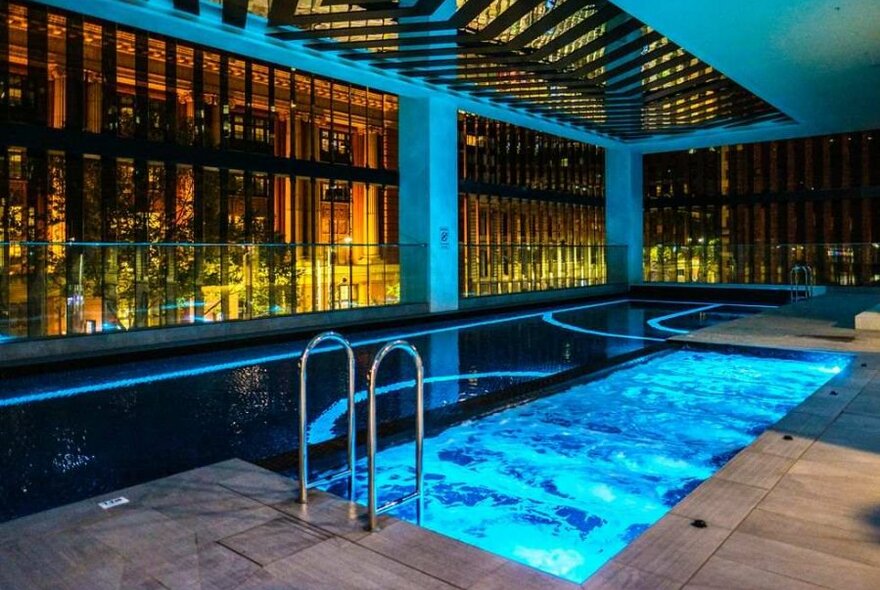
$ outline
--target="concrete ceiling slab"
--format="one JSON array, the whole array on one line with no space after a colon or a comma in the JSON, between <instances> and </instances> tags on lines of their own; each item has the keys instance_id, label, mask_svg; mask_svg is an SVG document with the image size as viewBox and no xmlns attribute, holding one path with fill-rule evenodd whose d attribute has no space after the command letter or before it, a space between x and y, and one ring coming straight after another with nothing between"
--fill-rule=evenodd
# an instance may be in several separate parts
<instances>
[{"instance_id":1,"label":"concrete ceiling slab","mask_svg":"<svg viewBox=\"0 0 880 590\"><path fill-rule=\"evenodd\" d=\"M695 134L673 139L658 138L632 144L649 152L735 141L751 141L880 128L880 0L612 0L616 5L651 26L795 120L795 125L769 125L758 128Z\"/></svg>"}]
</instances>

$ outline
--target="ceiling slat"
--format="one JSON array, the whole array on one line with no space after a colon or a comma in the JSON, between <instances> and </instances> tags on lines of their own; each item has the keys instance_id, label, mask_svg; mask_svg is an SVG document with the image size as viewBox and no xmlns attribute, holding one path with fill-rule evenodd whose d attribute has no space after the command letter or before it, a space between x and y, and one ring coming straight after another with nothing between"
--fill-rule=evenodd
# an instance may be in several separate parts
<instances>
[{"instance_id":1,"label":"ceiling slat","mask_svg":"<svg viewBox=\"0 0 880 590\"><path fill-rule=\"evenodd\" d=\"M199 6L199 0L174 0L174 7L179 10L193 14L197 15L200 13Z\"/></svg>"},{"instance_id":2,"label":"ceiling slat","mask_svg":"<svg viewBox=\"0 0 880 590\"><path fill-rule=\"evenodd\" d=\"M248 6L249 0L223 0L222 13L222 19L224 23L232 25L241 28L245 28L248 11Z\"/></svg>"},{"instance_id":3,"label":"ceiling slat","mask_svg":"<svg viewBox=\"0 0 880 590\"><path fill-rule=\"evenodd\" d=\"M608 0L514 0L503 6L488 0L458 0L454 12L443 18L435 14L446 0L419 0L405 7L396 0L323 0L308 4L293 0L269 0L268 35L280 40L297 41L317 50L337 52L341 57L418 78L504 106L624 139L677 134L721 126L739 126L761 121L789 121L783 113L625 12ZM222 0L223 23L246 27L249 0ZM177 10L198 14L200 0L173 0Z\"/></svg>"}]
</instances>

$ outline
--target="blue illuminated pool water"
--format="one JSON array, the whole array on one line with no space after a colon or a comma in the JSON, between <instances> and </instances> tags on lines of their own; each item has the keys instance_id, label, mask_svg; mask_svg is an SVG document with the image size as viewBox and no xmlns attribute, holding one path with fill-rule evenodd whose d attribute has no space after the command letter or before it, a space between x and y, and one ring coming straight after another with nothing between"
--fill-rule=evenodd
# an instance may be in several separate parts
<instances>
[{"instance_id":1,"label":"blue illuminated pool water","mask_svg":"<svg viewBox=\"0 0 880 590\"><path fill-rule=\"evenodd\" d=\"M234 457L257 462L293 453L296 448L297 396L296 361L305 342L300 337L285 342L110 365L28 375L5 375L0 384L0 519L2 521ZM604 363L659 343L676 333L668 328L699 327L729 318L692 311L707 305L697 302L612 300L574 303L532 310L489 314L453 321L416 324L389 329L347 333L355 346L359 397L364 395L366 372L373 355L388 340L404 337L418 347L426 364L426 406L436 412L491 395L498 395L588 363ZM344 431L340 401L346 378L340 369L341 353L319 350L310 362L311 384L309 396L313 441L335 438ZM395 355L383 365L379 417L386 423L412 414L413 403L405 382L413 377L411 365ZM754 307L733 307L739 314L761 311ZM363 403L359 406L359 425L363 425Z\"/></svg>"},{"instance_id":2,"label":"blue illuminated pool water","mask_svg":"<svg viewBox=\"0 0 880 590\"><path fill-rule=\"evenodd\" d=\"M601 379L575 385L559 393L457 425L425 441L425 510L422 524L432 530L576 582L582 582L751 441L848 364L847 356L829 355L803 360L683 350L650 356L644 361L618 370ZM413 447L410 442L382 450L378 455L380 502L410 492L413 475ZM359 478L360 501L365 501L365 477ZM412 520L414 513L405 508L398 515ZM367 473L362 461L358 473Z\"/></svg>"}]
</instances>

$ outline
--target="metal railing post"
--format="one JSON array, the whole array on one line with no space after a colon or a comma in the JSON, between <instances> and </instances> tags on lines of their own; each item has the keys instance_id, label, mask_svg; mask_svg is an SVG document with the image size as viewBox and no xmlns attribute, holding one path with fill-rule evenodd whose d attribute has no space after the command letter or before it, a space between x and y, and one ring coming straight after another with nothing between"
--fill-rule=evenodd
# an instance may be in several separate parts
<instances>
[{"instance_id":1,"label":"metal railing post","mask_svg":"<svg viewBox=\"0 0 880 590\"><path fill-rule=\"evenodd\" d=\"M800 299L799 286L799 282L802 270L801 265L794 265L790 271L790 298L792 302L796 302Z\"/></svg>"},{"instance_id":2,"label":"metal railing post","mask_svg":"<svg viewBox=\"0 0 880 590\"><path fill-rule=\"evenodd\" d=\"M424 429L424 370L421 356L413 345L403 340L395 340L384 345L375 356L368 374L368 431L367 446L368 468L368 498L369 520L368 527L370 531L378 530L378 517L383 513L412 501L416 501L417 522L421 522L423 495L423 451ZM413 359L416 370L416 417L415 456L415 490L410 494L387 502L379 507L376 483L377 424L376 413L376 386L379 368L386 356L394 350L404 350Z\"/></svg>"},{"instance_id":3,"label":"metal railing post","mask_svg":"<svg viewBox=\"0 0 880 590\"><path fill-rule=\"evenodd\" d=\"M815 276L814 271L812 266L806 263L805 268L805 281L807 294L807 298L812 298L814 294Z\"/></svg>"},{"instance_id":4,"label":"metal railing post","mask_svg":"<svg viewBox=\"0 0 880 590\"><path fill-rule=\"evenodd\" d=\"M355 423L355 359L353 350L348 340L336 332L329 331L319 334L311 339L304 349L298 362L299 374L299 494L298 501L303 504L308 503L308 489L335 481L344 477L349 477L349 498L354 502L355 494L355 457L356 446ZM348 408L347 441L348 445L347 460L348 469L338 472L311 484L308 481L308 440L307 407L307 364L311 353L320 343L334 341L340 344L347 354L348 366L348 389L347 396Z\"/></svg>"}]
</instances>

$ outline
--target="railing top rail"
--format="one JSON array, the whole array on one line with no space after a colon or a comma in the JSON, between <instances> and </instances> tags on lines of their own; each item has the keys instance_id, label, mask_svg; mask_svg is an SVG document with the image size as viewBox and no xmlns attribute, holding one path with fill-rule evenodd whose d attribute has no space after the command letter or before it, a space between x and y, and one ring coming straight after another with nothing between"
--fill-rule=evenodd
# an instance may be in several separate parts
<instances>
[{"instance_id":1,"label":"railing top rail","mask_svg":"<svg viewBox=\"0 0 880 590\"><path fill-rule=\"evenodd\" d=\"M876 248L880 248L880 243L876 242L820 242L798 243L754 244L744 244L734 243L730 244L712 243L693 243L685 244L677 242L662 242L643 246L645 249L656 247L702 248L710 247L725 248L751 248L810 247L856 246L870 246Z\"/></svg>"},{"instance_id":2,"label":"railing top rail","mask_svg":"<svg viewBox=\"0 0 880 590\"><path fill-rule=\"evenodd\" d=\"M294 243L267 242L215 243L189 242L103 242L69 241L63 242L41 241L0 241L0 246L13 246L26 247L30 246L101 247L126 247L139 246L162 247L209 247L232 248L238 247L259 248L323 247L339 247L343 248L356 247L386 247L390 248L411 247L427 248L427 244L423 243L352 243L343 242L329 243L324 242L304 243L300 242Z\"/></svg>"},{"instance_id":3,"label":"railing top rail","mask_svg":"<svg viewBox=\"0 0 880 590\"><path fill-rule=\"evenodd\" d=\"M408 353L414 360L416 365L417 371L421 369L423 363L422 362L421 356L415 346L404 340L398 339L387 343L377 352L371 365L369 372L369 376L371 380L375 380L380 366L385 357L394 350L402 350Z\"/></svg>"},{"instance_id":4,"label":"railing top rail","mask_svg":"<svg viewBox=\"0 0 880 590\"><path fill-rule=\"evenodd\" d=\"M302 352L299 360L300 366L304 369L309 358L314 349L322 343L329 341L334 341L340 344L346 352L351 361L355 358L352 346L348 340L336 331L325 331L313 337L306 345Z\"/></svg>"},{"instance_id":5,"label":"railing top rail","mask_svg":"<svg viewBox=\"0 0 880 590\"><path fill-rule=\"evenodd\" d=\"M496 242L484 244L466 243L460 241L460 246L468 248L503 247L511 246L514 247L534 247L577 248L612 248L619 249L628 248L628 246L623 244L583 244L539 243Z\"/></svg>"}]
</instances>

